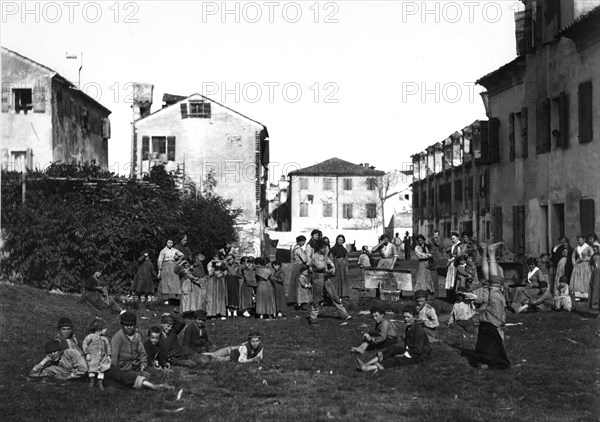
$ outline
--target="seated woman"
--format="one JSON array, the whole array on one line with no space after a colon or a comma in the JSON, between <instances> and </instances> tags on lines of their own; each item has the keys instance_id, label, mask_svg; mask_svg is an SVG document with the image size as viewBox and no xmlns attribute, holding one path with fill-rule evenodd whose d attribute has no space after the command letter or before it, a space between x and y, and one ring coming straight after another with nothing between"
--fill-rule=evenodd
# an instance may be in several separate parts
<instances>
[{"instance_id":1,"label":"seated woman","mask_svg":"<svg viewBox=\"0 0 600 422\"><path fill-rule=\"evenodd\" d=\"M539 283L534 294L528 295L518 290L512 302L512 307L515 311L517 313L528 311L550 311L553 307L553 297L548 288L547 282L542 280Z\"/></svg>"},{"instance_id":2,"label":"seated woman","mask_svg":"<svg viewBox=\"0 0 600 422\"><path fill-rule=\"evenodd\" d=\"M82 300L92 304L97 310L105 310L110 309L112 312L121 314L125 312L117 303L114 297L110 296L106 287L100 286L100 277L102 273L102 269L98 267L93 270L92 275L85 281L84 290L82 296Z\"/></svg>"},{"instance_id":3,"label":"seated woman","mask_svg":"<svg viewBox=\"0 0 600 422\"><path fill-rule=\"evenodd\" d=\"M358 366L356 369L364 372L381 370L392 367L419 364L431 359L431 347L429 343L428 338L420 324L417 324L415 319L417 312L415 305L407 305L403 310L403 319L406 326L404 338L404 345L395 345L387 348L378 354L378 356L365 363L357 358Z\"/></svg>"},{"instance_id":4,"label":"seated woman","mask_svg":"<svg viewBox=\"0 0 600 422\"><path fill-rule=\"evenodd\" d=\"M539 291L539 286L542 282L546 282L542 272L538 266L538 262L536 258L531 257L527 259L527 263L530 270L527 276L525 285L513 288L510 288L505 291L505 299L518 314L518 309L524 304L526 299L529 299L537 295Z\"/></svg>"},{"instance_id":5,"label":"seated woman","mask_svg":"<svg viewBox=\"0 0 600 422\"><path fill-rule=\"evenodd\" d=\"M370 311L372 316L375 321L375 329L363 334L363 341L359 347L351 347L351 351L355 353L363 354L368 350L373 350L385 348L395 345L398 339L398 333L392 322L385 318L385 310L380 306L375 305Z\"/></svg>"},{"instance_id":6,"label":"seated woman","mask_svg":"<svg viewBox=\"0 0 600 422\"><path fill-rule=\"evenodd\" d=\"M226 347L211 353L203 353L204 356L208 356L217 361L225 362L226 361L244 363L254 362L259 363L263 358L263 347L260 333L256 331L251 331L248 335L248 341L239 346L232 346Z\"/></svg>"}]
</instances>

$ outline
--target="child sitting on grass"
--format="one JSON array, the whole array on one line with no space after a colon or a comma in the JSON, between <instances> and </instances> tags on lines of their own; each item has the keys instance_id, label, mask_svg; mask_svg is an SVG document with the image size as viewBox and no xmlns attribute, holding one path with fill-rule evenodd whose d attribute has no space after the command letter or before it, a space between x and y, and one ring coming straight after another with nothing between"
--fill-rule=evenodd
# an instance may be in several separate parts
<instances>
[{"instance_id":1,"label":"child sitting on grass","mask_svg":"<svg viewBox=\"0 0 600 422\"><path fill-rule=\"evenodd\" d=\"M380 306L375 305L370 311L372 316L375 321L375 329L363 334L363 341L361 345L357 347L351 347L351 351L355 353L363 354L368 350L373 350L385 348L395 345L398 339L398 333L392 322L385 318L385 310Z\"/></svg>"},{"instance_id":2,"label":"child sitting on grass","mask_svg":"<svg viewBox=\"0 0 600 422\"><path fill-rule=\"evenodd\" d=\"M55 338L60 341L63 350L70 349L78 351L83 357L83 353L79 345L78 341L73 333L73 323L71 319L67 317L64 317L59 319L57 326L58 332Z\"/></svg>"},{"instance_id":3,"label":"child sitting on grass","mask_svg":"<svg viewBox=\"0 0 600 422\"><path fill-rule=\"evenodd\" d=\"M186 326L184 330L183 346L192 350L197 353L201 353L208 352L212 344L208 337L205 327L205 322L207 319L207 313L203 310L198 310L194 312L194 321Z\"/></svg>"},{"instance_id":4,"label":"child sitting on grass","mask_svg":"<svg viewBox=\"0 0 600 422\"><path fill-rule=\"evenodd\" d=\"M435 309L427 302L427 291L423 290L419 290L415 292L415 298L417 305L417 323L422 325L426 334L428 335L429 342L437 342L437 335L436 331L439 326L439 323Z\"/></svg>"},{"instance_id":5,"label":"child sitting on grass","mask_svg":"<svg viewBox=\"0 0 600 422\"><path fill-rule=\"evenodd\" d=\"M85 360L80 352L73 349L63 349L60 340L54 339L49 341L44 345L44 349L46 356L36 365L32 369L29 376L37 378L48 377L54 377L59 380L64 381L78 379L84 377L87 371L87 366Z\"/></svg>"},{"instance_id":6,"label":"child sitting on grass","mask_svg":"<svg viewBox=\"0 0 600 422\"><path fill-rule=\"evenodd\" d=\"M208 356L217 361L227 361L243 363L257 362L258 364L263 358L263 347L260 333L256 331L251 331L248 335L248 341L239 346L231 346L223 348L212 353L203 353L203 355Z\"/></svg>"},{"instance_id":7,"label":"child sitting on grass","mask_svg":"<svg viewBox=\"0 0 600 422\"><path fill-rule=\"evenodd\" d=\"M144 342L144 346L148 359L149 366L158 369L170 369L171 366L169 361L167 352L163 349L159 343L160 340L161 330L159 326L153 326L148 331L148 339Z\"/></svg>"},{"instance_id":8,"label":"child sitting on grass","mask_svg":"<svg viewBox=\"0 0 600 422\"><path fill-rule=\"evenodd\" d=\"M85 337L82 346L88 366L89 387L92 388L96 385L96 377L97 379L97 384L100 390L104 390L104 373L111 367L111 345L106 336L107 329L104 321L99 318L95 318L89 325L90 334Z\"/></svg>"},{"instance_id":9,"label":"child sitting on grass","mask_svg":"<svg viewBox=\"0 0 600 422\"><path fill-rule=\"evenodd\" d=\"M559 283L555 291L554 298L554 310L557 311L564 310L570 312L572 308L572 303L569 289L568 280L566 276L561 276L559 279Z\"/></svg>"},{"instance_id":10,"label":"child sitting on grass","mask_svg":"<svg viewBox=\"0 0 600 422\"><path fill-rule=\"evenodd\" d=\"M460 326L469 333L475 333L475 328L473 319L474 313L474 304L466 299L467 290L464 286L457 290L456 297L456 301L453 306L448 323L449 328L454 323Z\"/></svg>"},{"instance_id":11,"label":"child sitting on grass","mask_svg":"<svg viewBox=\"0 0 600 422\"><path fill-rule=\"evenodd\" d=\"M161 319L161 327L160 344L167 353L171 364L176 366L193 367L200 365L209 363L209 359L188 348L179 344L178 335L186 325L183 319L180 315L165 313Z\"/></svg>"}]
</instances>

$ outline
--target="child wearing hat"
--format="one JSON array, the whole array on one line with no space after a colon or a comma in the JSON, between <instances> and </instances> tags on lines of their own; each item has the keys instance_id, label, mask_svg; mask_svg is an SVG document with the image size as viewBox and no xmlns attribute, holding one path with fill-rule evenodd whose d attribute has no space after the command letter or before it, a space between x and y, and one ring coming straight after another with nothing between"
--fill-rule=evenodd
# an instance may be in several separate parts
<instances>
[{"instance_id":1,"label":"child wearing hat","mask_svg":"<svg viewBox=\"0 0 600 422\"><path fill-rule=\"evenodd\" d=\"M81 353L73 349L64 349L59 339L54 339L47 342L44 346L45 357L36 365L32 369L29 376L38 378L45 377L54 377L59 380L63 381L77 379L84 377L87 371L87 365Z\"/></svg>"},{"instance_id":2,"label":"child wearing hat","mask_svg":"<svg viewBox=\"0 0 600 422\"><path fill-rule=\"evenodd\" d=\"M92 388L96 385L96 376L97 378L97 384L100 390L104 390L104 373L111 367L111 346L109 341L106 337L107 328L105 322L100 318L95 318L89 325L90 334L85 337L82 346L88 366L89 387Z\"/></svg>"},{"instance_id":3,"label":"child wearing hat","mask_svg":"<svg viewBox=\"0 0 600 422\"><path fill-rule=\"evenodd\" d=\"M473 334L475 330L473 318L474 314L474 306L472 301L467 301L467 287L461 287L457 289L456 296L456 300L454 304L449 319L448 324L449 328L452 324L456 324L460 326L466 331Z\"/></svg>"},{"instance_id":4,"label":"child wearing hat","mask_svg":"<svg viewBox=\"0 0 600 422\"><path fill-rule=\"evenodd\" d=\"M428 338L421 325L417 323L416 317L419 313L414 305L407 305L403 310L403 319L406 326L404 337L404 345L395 345L387 348L381 352L374 358L366 363L357 358L358 365L357 370L366 372L371 371L376 371L394 367L418 364L427 361L431 359L431 348Z\"/></svg>"},{"instance_id":5,"label":"child wearing hat","mask_svg":"<svg viewBox=\"0 0 600 422\"><path fill-rule=\"evenodd\" d=\"M136 331L137 317L135 313L128 311L120 316L121 329L113 335L111 342L112 354L111 352L112 361L112 365L126 372L131 371L139 372L145 370L148 365L147 357L140 334Z\"/></svg>"},{"instance_id":6,"label":"child wearing hat","mask_svg":"<svg viewBox=\"0 0 600 422\"><path fill-rule=\"evenodd\" d=\"M203 310L194 311L194 319L193 323L187 325L184 330L183 346L188 348L198 353L208 352L212 344L208 337L205 327L205 322L207 318L207 313Z\"/></svg>"},{"instance_id":7,"label":"child wearing hat","mask_svg":"<svg viewBox=\"0 0 600 422\"><path fill-rule=\"evenodd\" d=\"M217 361L225 362L226 361L244 363L249 363L254 362L259 363L263 358L263 347L261 338L262 338L261 334L257 331L250 331L247 338L249 340L240 346L231 346L220 349L212 353L202 353L206 356L209 356Z\"/></svg>"},{"instance_id":8,"label":"child wearing hat","mask_svg":"<svg viewBox=\"0 0 600 422\"><path fill-rule=\"evenodd\" d=\"M435 309L427 302L428 293L424 290L417 290L414 294L417 305L417 323L422 325L424 330L427 335L430 342L437 342L437 333L436 331L439 326L439 323Z\"/></svg>"},{"instance_id":9,"label":"child wearing hat","mask_svg":"<svg viewBox=\"0 0 600 422\"><path fill-rule=\"evenodd\" d=\"M166 352L172 365L188 367L194 367L199 365L208 364L211 360L187 347L182 346L179 342L178 335L185 327L185 323L182 317L176 314L164 313L161 319L161 328L160 343Z\"/></svg>"},{"instance_id":10,"label":"child wearing hat","mask_svg":"<svg viewBox=\"0 0 600 422\"><path fill-rule=\"evenodd\" d=\"M67 317L63 317L58 320L57 328L58 332L55 338L60 341L63 350L68 349L72 349L77 351L83 355L83 353L80 347L77 339L73 333L73 323L71 319Z\"/></svg>"}]
</instances>

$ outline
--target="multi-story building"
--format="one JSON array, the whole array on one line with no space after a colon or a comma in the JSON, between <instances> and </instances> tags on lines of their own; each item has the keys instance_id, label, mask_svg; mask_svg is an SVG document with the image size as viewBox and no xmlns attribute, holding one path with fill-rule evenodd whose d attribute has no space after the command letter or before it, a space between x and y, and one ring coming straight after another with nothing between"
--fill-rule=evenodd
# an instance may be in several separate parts
<instances>
[{"instance_id":1,"label":"multi-story building","mask_svg":"<svg viewBox=\"0 0 600 422\"><path fill-rule=\"evenodd\" d=\"M358 239L362 241L366 237L372 244L378 233L383 232L382 209L380 194L384 172L377 170L367 164L358 165L336 158L332 158L316 165L289 172L290 184L289 198L291 214L291 228L293 233L307 233L316 228L333 237L340 233L344 234L348 242Z\"/></svg>"},{"instance_id":2,"label":"multi-story building","mask_svg":"<svg viewBox=\"0 0 600 422\"><path fill-rule=\"evenodd\" d=\"M600 153L600 0L533 1L526 0L524 11L517 13L517 58L476 82L488 90L483 95L487 114L490 120L490 148L493 152L490 169L490 193L493 225L498 228L498 236L520 257L547 252L560 236L565 235L573 239L579 232L585 235L600 230L600 180L598 167Z\"/></svg>"},{"instance_id":3,"label":"multi-story building","mask_svg":"<svg viewBox=\"0 0 600 422\"><path fill-rule=\"evenodd\" d=\"M527 255L537 256L548 251L561 235L573 238L580 233L587 234L600 231L600 180L598 169L600 158L600 15L600 0L536 1L526 0L525 11L516 13L517 58L480 79L477 83L488 89L482 95L489 121L478 121L414 156L413 219L415 230L427 234L437 227L446 238L451 230L472 232L481 240L492 238L504 241L509 255L521 262Z\"/></svg>"},{"instance_id":4,"label":"multi-story building","mask_svg":"<svg viewBox=\"0 0 600 422\"><path fill-rule=\"evenodd\" d=\"M82 164L92 163L108 170L108 140L110 136L110 123L108 117L111 111L81 91L72 83L53 70L11 50L1 47L2 70L1 113L0 112L2 141L1 156L3 168L19 171L27 169L44 169L53 162Z\"/></svg>"},{"instance_id":5,"label":"multi-story building","mask_svg":"<svg viewBox=\"0 0 600 422\"><path fill-rule=\"evenodd\" d=\"M232 201L232 206L242 211L238 219L239 253L258 255L262 252L263 235L268 219L266 192L268 182L269 140L267 129L264 125L202 95L196 94L187 97L165 94L163 108L150 113L152 86L139 84L136 88L134 99L134 126L132 156L134 174L141 176L156 164L163 164L167 171L180 171L184 180L191 180L201 189L210 174L216 183L215 193Z\"/></svg>"}]
</instances>

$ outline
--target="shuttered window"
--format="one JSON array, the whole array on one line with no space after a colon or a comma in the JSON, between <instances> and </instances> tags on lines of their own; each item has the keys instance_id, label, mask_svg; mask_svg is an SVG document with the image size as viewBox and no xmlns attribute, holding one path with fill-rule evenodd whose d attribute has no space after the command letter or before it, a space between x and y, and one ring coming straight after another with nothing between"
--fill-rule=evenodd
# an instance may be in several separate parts
<instances>
[{"instance_id":1,"label":"shuttered window","mask_svg":"<svg viewBox=\"0 0 600 422\"><path fill-rule=\"evenodd\" d=\"M551 103L549 98L539 101L536 111L536 118L537 124L536 130L537 134L536 145L536 150L538 154L549 152L551 148Z\"/></svg>"},{"instance_id":2,"label":"shuttered window","mask_svg":"<svg viewBox=\"0 0 600 422\"><path fill-rule=\"evenodd\" d=\"M176 137L174 136L168 136L167 139L167 160L170 161L175 161L176 143Z\"/></svg>"},{"instance_id":3,"label":"shuttered window","mask_svg":"<svg viewBox=\"0 0 600 422\"><path fill-rule=\"evenodd\" d=\"M515 159L515 114L510 112L509 117L509 157L510 161L514 161Z\"/></svg>"},{"instance_id":4,"label":"shuttered window","mask_svg":"<svg viewBox=\"0 0 600 422\"><path fill-rule=\"evenodd\" d=\"M563 90L559 95L558 99L559 129L558 147L565 149L569 147L569 128L568 124L569 120L569 116L568 109L569 111L568 98L566 94Z\"/></svg>"},{"instance_id":5,"label":"shuttered window","mask_svg":"<svg viewBox=\"0 0 600 422\"><path fill-rule=\"evenodd\" d=\"M142 150L141 152L142 156L142 160L147 160L149 159L150 145L150 140L149 136L143 136L142 139Z\"/></svg>"},{"instance_id":6,"label":"shuttered window","mask_svg":"<svg viewBox=\"0 0 600 422\"><path fill-rule=\"evenodd\" d=\"M372 219L376 218L377 217L377 213L376 204L372 203L366 205L366 217Z\"/></svg>"},{"instance_id":7,"label":"shuttered window","mask_svg":"<svg viewBox=\"0 0 600 422\"><path fill-rule=\"evenodd\" d=\"M303 190L307 190L308 188L308 178L300 178L300 189Z\"/></svg>"},{"instance_id":8,"label":"shuttered window","mask_svg":"<svg viewBox=\"0 0 600 422\"><path fill-rule=\"evenodd\" d=\"M181 113L182 119L188 118L188 113L187 102L186 104L185 102L180 104Z\"/></svg>"},{"instance_id":9,"label":"shuttered window","mask_svg":"<svg viewBox=\"0 0 600 422\"><path fill-rule=\"evenodd\" d=\"M299 212L299 216L302 217L308 217L308 204L304 203L301 203L300 205Z\"/></svg>"},{"instance_id":10,"label":"shuttered window","mask_svg":"<svg viewBox=\"0 0 600 422\"><path fill-rule=\"evenodd\" d=\"M352 180L353 179L349 179L345 178L347 179L343 179L343 189L346 190L352 190L352 185L353 187Z\"/></svg>"},{"instance_id":11,"label":"shuttered window","mask_svg":"<svg viewBox=\"0 0 600 422\"><path fill-rule=\"evenodd\" d=\"M578 115L579 125L579 142L584 143L591 142L593 138L593 104L592 97L593 99L592 83L591 81L579 84L578 93L578 101L579 111Z\"/></svg>"},{"instance_id":12,"label":"shuttered window","mask_svg":"<svg viewBox=\"0 0 600 422\"><path fill-rule=\"evenodd\" d=\"M489 123L489 162L494 163L500 163L500 125L499 119L495 118L490 118Z\"/></svg>"},{"instance_id":13,"label":"shuttered window","mask_svg":"<svg viewBox=\"0 0 600 422\"><path fill-rule=\"evenodd\" d=\"M521 154L522 158L528 158L528 111L527 106L521 109L520 119L521 135Z\"/></svg>"},{"instance_id":14,"label":"shuttered window","mask_svg":"<svg viewBox=\"0 0 600 422\"><path fill-rule=\"evenodd\" d=\"M343 204L343 218L348 219L354 218L353 217L353 204Z\"/></svg>"},{"instance_id":15,"label":"shuttered window","mask_svg":"<svg viewBox=\"0 0 600 422\"><path fill-rule=\"evenodd\" d=\"M595 204L593 199L580 199L580 225L581 229L580 232L585 236L590 233L594 233L595 217Z\"/></svg>"},{"instance_id":16,"label":"shuttered window","mask_svg":"<svg viewBox=\"0 0 600 422\"><path fill-rule=\"evenodd\" d=\"M332 217L333 213L333 208L332 204L328 204L327 203L323 204L323 217Z\"/></svg>"},{"instance_id":17,"label":"shuttered window","mask_svg":"<svg viewBox=\"0 0 600 422\"><path fill-rule=\"evenodd\" d=\"M33 94L33 111L36 113L45 113L46 107L46 97L44 87L40 80L38 81L34 87Z\"/></svg>"}]
</instances>

